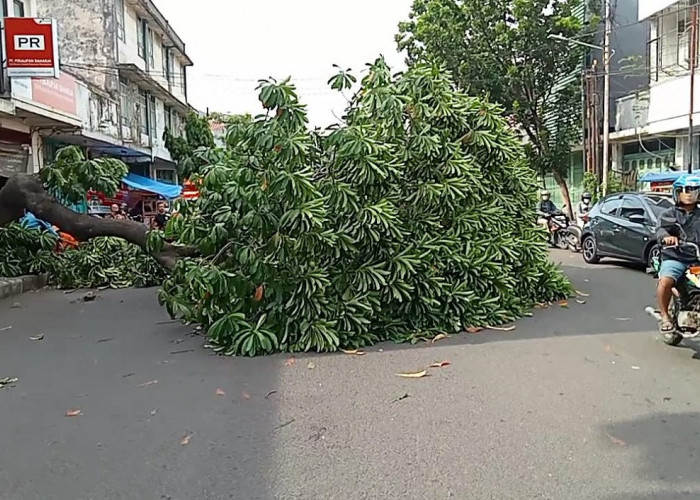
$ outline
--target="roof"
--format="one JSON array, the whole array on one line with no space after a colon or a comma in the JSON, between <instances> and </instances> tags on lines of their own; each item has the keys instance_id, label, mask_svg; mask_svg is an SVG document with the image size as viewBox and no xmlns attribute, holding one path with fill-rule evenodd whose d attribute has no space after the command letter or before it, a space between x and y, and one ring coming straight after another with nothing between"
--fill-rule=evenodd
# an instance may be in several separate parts
<instances>
[{"instance_id":1,"label":"roof","mask_svg":"<svg viewBox=\"0 0 700 500\"><path fill-rule=\"evenodd\" d=\"M651 183L654 182L665 182L674 181L687 173L684 171L666 171L664 172L649 172L643 175L639 182Z\"/></svg>"},{"instance_id":2,"label":"roof","mask_svg":"<svg viewBox=\"0 0 700 500\"><path fill-rule=\"evenodd\" d=\"M182 191L182 187L178 185L167 184L148 178L131 173L121 180L125 184L133 188L157 194L167 199L171 199L178 198Z\"/></svg>"}]
</instances>

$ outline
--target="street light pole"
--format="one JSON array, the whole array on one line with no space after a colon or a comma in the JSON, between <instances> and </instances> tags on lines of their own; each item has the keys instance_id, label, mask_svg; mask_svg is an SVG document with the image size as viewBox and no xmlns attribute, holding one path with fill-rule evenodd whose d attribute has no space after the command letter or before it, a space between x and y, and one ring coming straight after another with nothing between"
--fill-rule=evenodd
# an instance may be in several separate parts
<instances>
[{"instance_id":1,"label":"street light pole","mask_svg":"<svg viewBox=\"0 0 700 500\"><path fill-rule=\"evenodd\" d=\"M605 0L605 17L604 40L603 49L604 77L603 140L602 196L608 195L608 180L609 164L610 142L610 68L611 56L610 45L611 23L611 0Z\"/></svg>"},{"instance_id":2,"label":"street light pole","mask_svg":"<svg viewBox=\"0 0 700 500\"><path fill-rule=\"evenodd\" d=\"M690 58L689 64L690 70L690 92L688 138L688 161L687 172L692 174L693 168L693 131L694 125L693 120L694 104L695 73L697 65L697 29L698 17L697 6L693 6L691 14L690 39L690 48L689 52Z\"/></svg>"}]
</instances>

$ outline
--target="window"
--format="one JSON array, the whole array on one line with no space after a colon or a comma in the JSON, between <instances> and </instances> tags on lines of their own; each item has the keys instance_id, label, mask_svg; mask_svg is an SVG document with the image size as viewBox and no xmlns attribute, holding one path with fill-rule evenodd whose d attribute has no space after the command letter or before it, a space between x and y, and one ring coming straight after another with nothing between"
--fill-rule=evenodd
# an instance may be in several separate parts
<instances>
[{"instance_id":1,"label":"window","mask_svg":"<svg viewBox=\"0 0 700 500\"><path fill-rule=\"evenodd\" d=\"M674 206L669 197L658 196L652 195L646 195L645 197L652 212L658 217L666 210Z\"/></svg>"},{"instance_id":2,"label":"window","mask_svg":"<svg viewBox=\"0 0 700 500\"><path fill-rule=\"evenodd\" d=\"M138 110L140 123L140 130L142 135L148 135L149 131L148 99L145 91L139 88L137 103L136 105Z\"/></svg>"},{"instance_id":3,"label":"window","mask_svg":"<svg viewBox=\"0 0 700 500\"><path fill-rule=\"evenodd\" d=\"M165 106L164 109L165 127L168 131L172 133L172 110L169 106Z\"/></svg>"},{"instance_id":4,"label":"window","mask_svg":"<svg viewBox=\"0 0 700 500\"><path fill-rule=\"evenodd\" d=\"M125 11L124 0L116 0L116 10L117 30L118 38L123 41L127 40L126 39L125 34Z\"/></svg>"},{"instance_id":5,"label":"window","mask_svg":"<svg viewBox=\"0 0 700 500\"><path fill-rule=\"evenodd\" d=\"M623 203L620 212L620 217L629 220L633 216L639 216L646 217L646 211L642 202L639 198L631 196L624 196Z\"/></svg>"},{"instance_id":6,"label":"window","mask_svg":"<svg viewBox=\"0 0 700 500\"><path fill-rule=\"evenodd\" d=\"M146 37L147 43L147 48L146 46L148 57L149 66L151 69L155 69L155 42L154 38L155 34L147 26L147 33Z\"/></svg>"},{"instance_id":7,"label":"window","mask_svg":"<svg viewBox=\"0 0 700 500\"><path fill-rule=\"evenodd\" d=\"M128 80L120 79L120 95L121 117L121 124L124 126L129 127L133 118L132 100L130 98L130 93Z\"/></svg>"},{"instance_id":8,"label":"window","mask_svg":"<svg viewBox=\"0 0 700 500\"><path fill-rule=\"evenodd\" d=\"M13 2L14 16L17 17L25 17L25 8L24 1L22 0L14 0Z\"/></svg>"},{"instance_id":9,"label":"window","mask_svg":"<svg viewBox=\"0 0 700 500\"><path fill-rule=\"evenodd\" d=\"M617 211L622 204L622 198L618 196L616 197L610 198L605 201L600 209L602 214L607 215L611 215L615 216Z\"/></svg>"},{"instance_id":10,"label":"window","mask_svg":"<svg viewBox=\"0 0 700 500\"><path fill-rule=\"evenodd\" d=\"M166 183L171 184L177 184L176 174L175 170L165 169L156 169L156 180Z\"/></svg>"},{"instance_id":11,"label":"window","mask_svg":"<svg viewBox=\"0 0 700 500\"><path fill-rule=\"evenodd\" d=\"M138 54L142 59L146 60L146 36L147 24L145 20L138 18Z\"/></svg>"},{"instance_id":12,"label":"window","mask_svg":"<svg viewBox=\"0 0 700 500\"><path fill-rule=\"evenodd\" d=\"M154 96L150 96L149 103L149 130L151 138L156 138L157 127L156 108L156 100Z\"/></svg>"}]
</instances>

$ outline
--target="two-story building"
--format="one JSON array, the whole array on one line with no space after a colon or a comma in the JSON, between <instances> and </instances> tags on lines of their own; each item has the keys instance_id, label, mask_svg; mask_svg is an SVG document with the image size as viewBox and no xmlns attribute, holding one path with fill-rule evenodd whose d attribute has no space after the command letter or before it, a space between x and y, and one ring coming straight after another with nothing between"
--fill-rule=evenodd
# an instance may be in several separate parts
<instances>
[{"instance_id":1,"label":"two-story building","mask_svg":"<svg viewBox=\"0 0 700 500\"><path fill-rule=\"evenodd\" d=\"M667 170L686 170L690 159L689 149L693 149L692 160L694 170L700 163L698 141L694 140L689 145L688 136L691 88L690 67L692 7L698 4L690 0L644 0L639 3L638 20L647 26L647 61L642 67L649 84L643 89L618 99L615 133L611 134L612 145L613 169L634 173L639 180L645 173ZM696 126L700 120L700 81L696 82L694 93L693 118Z\"/></svg>"},{"instance_id":2,"label":"two-story building","mask_svg":"<svg viewBox=\"0 0 700 500\"><path fill-rule=\"evenodd\" d=\"M0 78L0 117L6 117L0 123L0 175L2 171L3 140L8 134L25 148L29 144L27 166L14 169L38 170L43 160L52 157L56 149L66 144L74 144L85 148L93 156L110 156L120 158L128 164L133 173L172 183L177 181L176 166L164 144L163 135L166 128L176 135L181 131L186 115L193 110L187 103L187 68L193 64L186 52L184 43L151 0L0 0L5 15L21 17L49 17L57 20L61 71L60 79ZM18 129L3 132L9 124Z\"/></svg>"}]
</instances>

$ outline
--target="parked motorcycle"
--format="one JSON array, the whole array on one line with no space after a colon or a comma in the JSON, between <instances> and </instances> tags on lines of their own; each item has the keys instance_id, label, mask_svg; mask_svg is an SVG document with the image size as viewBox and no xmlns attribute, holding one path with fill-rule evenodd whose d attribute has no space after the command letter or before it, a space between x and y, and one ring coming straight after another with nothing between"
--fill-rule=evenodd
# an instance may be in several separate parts
<instances>
[{"instance_id":1,"label":"parked motorcycle","mask_svg":"<svg viewBox=\"0 0 700 500\"><path fill-rule=\"evenodd\" d=\"M567 215L560 211L558 211L546 216L550 232L550 244L554 247L562 249L573 249L578 246L580 250L580 231L578 231L578 238L576 235L576 229L572 229L572 225Z\"/></svg>"},{"instance_id":2,"label":"parked motorcycle","mask_svg":"<svg viewBox=\"0 0 700 500\"><path fill-rule=\"evenodd\" d=\"M678 282L674 288L669 310L675 329L674 331L662 334L662 339L667 345L676 346L684 339L691 339L700 336L700 249L697 244L685 242L680 245L696 252L697 263L689 267L684 278ZM662 320L659 311L650 306L644 310L657 321ZM653 267L657 276L660 268L660 260L658 256L653 258Z\"/></svg>"}]
</instances>

